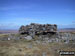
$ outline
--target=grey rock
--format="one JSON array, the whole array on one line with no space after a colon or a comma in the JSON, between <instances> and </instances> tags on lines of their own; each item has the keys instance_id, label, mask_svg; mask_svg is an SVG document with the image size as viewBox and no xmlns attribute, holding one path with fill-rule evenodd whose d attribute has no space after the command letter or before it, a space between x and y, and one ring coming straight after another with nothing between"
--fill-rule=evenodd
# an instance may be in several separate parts
<instances>
[{"instance_id":1,"label":"grey rock","mask_svg":"<svg viewBox=\"0 0 75 56\"><path fill-rule=\"evenodd\" d=\"M24 37L26 40L32 40L32 37L30 36Z\"/></svg>"},{"instance_id":2,"label":"grey rock","mask_svg":"<svg viewBox=\"0 0 75 56\"><path fill-rule=\"evenodd\" d=\"M51 33L55 33L57 30L57 25L55 24L51 25L53 24L40 24L32 23L29 25L23 26L23 25L20 27L19 32L21 34L28 34L33 36L37 34L44 34Z\"/></svg>"}]
</instances>

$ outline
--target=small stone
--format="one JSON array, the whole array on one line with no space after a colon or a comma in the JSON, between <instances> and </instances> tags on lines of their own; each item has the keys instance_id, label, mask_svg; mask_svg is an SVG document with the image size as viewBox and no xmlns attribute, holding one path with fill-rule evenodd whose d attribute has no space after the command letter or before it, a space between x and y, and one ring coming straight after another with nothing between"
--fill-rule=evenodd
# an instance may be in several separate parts
<instances>
[{"instance_id":1,"label":"small stone","mask_svg":"<svg viewBox=\"0 0 75 56\"><path fill-rule=\"evenodd\" d=\"M30 36L25 37L26 40L32 40L32 37Z\"/></svg>"}]
</instances>

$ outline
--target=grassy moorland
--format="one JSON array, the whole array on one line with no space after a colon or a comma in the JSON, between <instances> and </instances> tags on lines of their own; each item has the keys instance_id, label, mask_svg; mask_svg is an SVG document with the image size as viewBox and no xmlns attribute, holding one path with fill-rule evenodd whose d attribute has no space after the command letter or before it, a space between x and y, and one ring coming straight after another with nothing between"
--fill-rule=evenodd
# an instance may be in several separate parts
<instances>
[{"instance_id":1,"label":"grassy moorland","mask_svg":"<svg viewBox=\"0 0 75 56\"><path fill-rule=\"evenodd\" d=\"M34 40L26 40L23 39L19 40L10 40L4 41L0 41L0 56L59 56L59 52L60 50L71 51L75 51L75 44L71 43L66 44L61 42L55 43L57 42L49 43L48 43L41 41L39 43ZM7 37L10 35L8 34L0 34L0 37ZM20 36L17 34L12 34L15 36ZM74 33L73 32L73 34L74 34Z\"/></svg>"}]
</instances>

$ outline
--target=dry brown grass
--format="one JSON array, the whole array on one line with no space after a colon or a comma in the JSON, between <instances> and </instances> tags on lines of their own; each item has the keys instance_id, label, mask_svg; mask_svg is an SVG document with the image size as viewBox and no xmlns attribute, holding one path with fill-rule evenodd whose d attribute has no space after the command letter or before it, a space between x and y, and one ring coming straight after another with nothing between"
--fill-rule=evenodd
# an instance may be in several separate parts
<instances>
[{"instance_id":1,"label":"dry brown grass","mask_svg":"<svg viewBox=\"0 0 75 56\"><path fill-rule=\"evenodd\" d=\"M60 43L48 43L44 44L40 43L41 44L37 44L34 42L26 42L26 43L21 41L20 43L20 41L15 43L16 42L11 41L13 42L8 41L2 42L1 40L0 45L0 56L26 56L24 55L28 56L26 55L34 56L35 55L42 56L45 51L46 55L47 56L58 56L58 55L57 51L60 50L68 50L72 51L72 48L68 45L65 46L64 44ZM33 47L29 47L30 43L32 46ZM73 51L75 51L75 48L73 48Z\"/></svg>"},{"instance_id":2,"label":"dry brown grass","mask_svg":"<svg viewBox=\"0 0 75 56\"><path fill-rule=\"evenodd\" d=\"M23 40L24 39L16 41L15 40L7 41L0 41L0 56L32 56L36 55L39 56L43 56L43 52L44 54L45 52L46 56L59 56L59 51L58 53L59 50L70 51L75 51L75 44L71 44L57 43L44 43L41 41L40 43L36 43L36 42L32 40L31 41ZM4 35L0 35L1 37L4 36L9 36L5 34ZM18 36L18 35L17 34L17 36ZM30 48L30 46L31 46L31 47Z\"/></svg>"},{"instance_id":3,"label":"dry brown grass","mask_svg":"<svg viewBox=\"0 0 75 56\"><path fill-rule=\"evenodd\" d=\"M7 41L3 42L2 40L0 43L0 56L22 56L27 55L34 56L35 55L42 56L42 53L45 52L46 54L46 56L53 56L54 55L53 52L54 52L52 48L51 50L51 48L54 44L49 45L51 44L45 44L39 43L41 44L37 44L34 42L29 42L23 43L25 42L19 42L15 43L12 41L13 42ZM32 47L29 47L30 44L32 44Z\"/></svg>"}]
</instances>

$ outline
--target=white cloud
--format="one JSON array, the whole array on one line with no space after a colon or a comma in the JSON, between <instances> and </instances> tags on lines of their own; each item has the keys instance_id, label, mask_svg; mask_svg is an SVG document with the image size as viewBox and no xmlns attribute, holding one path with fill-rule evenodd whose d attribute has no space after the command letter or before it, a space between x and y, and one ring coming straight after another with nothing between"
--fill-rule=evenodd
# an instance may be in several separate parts
<instances>
[{"instance_id":1,"label":"white cloud","mask_svg":"<svg viewBox=\"0 0 75 56\"><path fill-rule=\"evenodd\" d=\"M67 24L65 25L58 25L58 28L75 28L75 24Z\"/></svg>"},{"instance_id":2,"label":"white cloud","mask_svg":"<svg viewBox=\"0 0 75 56\"><path fill-rule=\"evenodd\" d=\"M13 23L8 23L10 24L0 24L0 29L17 29L21 26L19 26Z\"/></svg>"}]
</instances>

